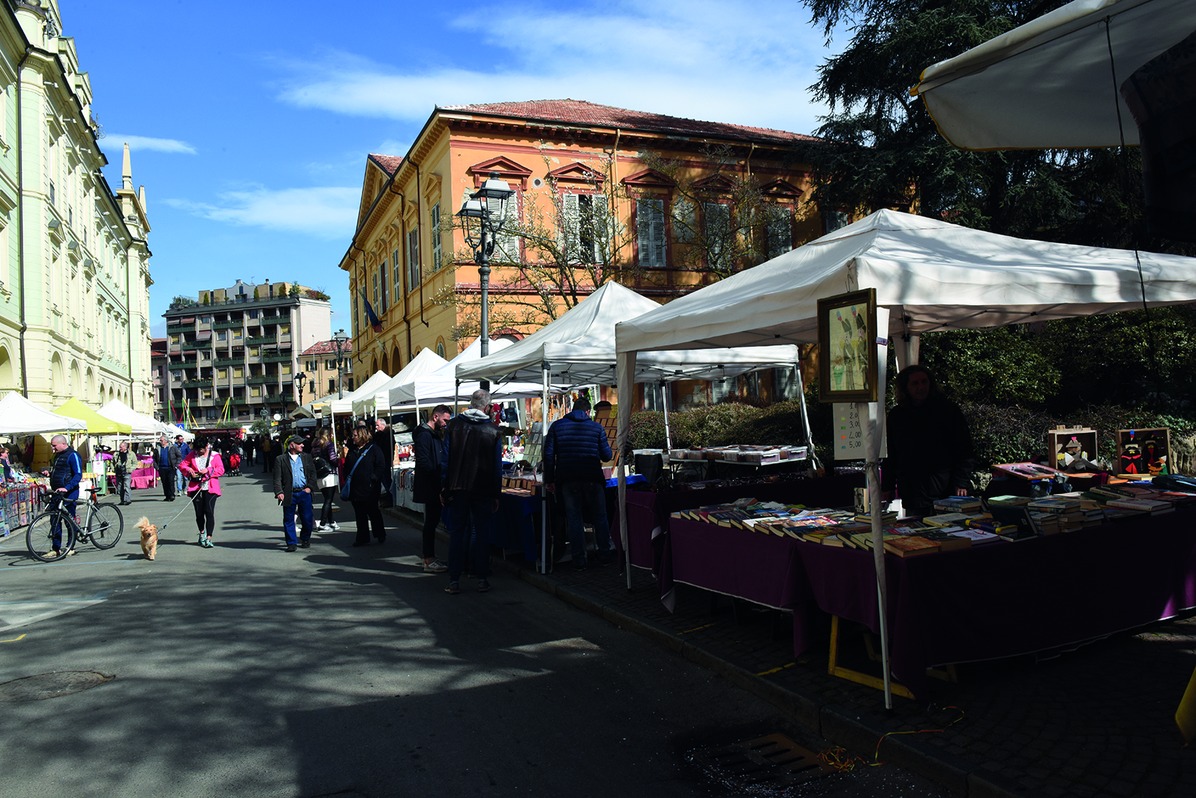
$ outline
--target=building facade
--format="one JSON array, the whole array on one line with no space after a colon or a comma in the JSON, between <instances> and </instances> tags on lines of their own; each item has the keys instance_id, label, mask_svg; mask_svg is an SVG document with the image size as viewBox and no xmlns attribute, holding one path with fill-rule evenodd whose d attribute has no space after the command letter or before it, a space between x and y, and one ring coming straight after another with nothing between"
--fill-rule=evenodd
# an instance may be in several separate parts
<instances>
[{"instance_id":1,"label":"building facade","mask_svg":"<svg viewBox=\"0 0 1196 798\"><path fill-rule=\"evenodd\" d=\"M319 341L301 353L300 365L308 380L310 389L307 395L307 400L351 392L355 387L352 375L345 372L345 367L352 359L352 340L348 339L342 342L339 351L335 340Z\"/></svg>"},{"instance_id":2,"label":"building facade","mask_svg":"<svg viewBox=\"0 0 1196 798\"><path fill-rule=\"evenodd\" d=\"M811 137L782 131L675 118L568 99L436 108L406 155L368 155L356 232L339 266L347 273L353 307L353 373L359 383L379 369L393 375L424 347L450 359L479 333L481 283L479 269L455 213L491 174L503 179L513 190L491 260L489 318L490 337L525 335L562 314L610 278L662 302L809 241L825 232L821 215L810 201L809 168L794 157L795 147L815 141Z\"/></svg>"},{"instance_id":3,"label":"building facade","mask_svg":"<svg viewBox=\"0 0 1196 798\"><path fill-rule=\"evenodd\" d=\"M297 382L300 354L317 342L330 339L331 308L326 294L290 282L248 284L238 280L233 287L200 291L196 301L176 302L164 315L167 325L165 406L161 408L162 418L200 428L244 426L263 414L288 414L298 403L300 386ZM302 385L305 401L311 399L306 379Z\"/></svg>"},{"instance_id":4,"label":"building facade","mask_svg":"<svg viewBox=\"0 0 1196 798\"><path fill-rule=\"evenodd\" d=\"M97 144L101 129L92 112L92 93L87 73L80 71L74 40L64 35L57 0L5 0L0 3L0 390L18 390L42 407L53 408L75 396L96 407L117 398L140 412L153 412L149 319L150 255L144 189L134 190L128 147L124 149L121 187L112 192L101 170L108 162Z\"/></svg>"}]
</instances>

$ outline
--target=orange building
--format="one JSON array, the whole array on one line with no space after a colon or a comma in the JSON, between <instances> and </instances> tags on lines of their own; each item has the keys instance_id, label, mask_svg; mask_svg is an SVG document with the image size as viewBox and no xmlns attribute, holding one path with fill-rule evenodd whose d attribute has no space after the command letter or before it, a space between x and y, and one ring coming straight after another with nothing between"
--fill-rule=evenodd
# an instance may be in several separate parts
<instances>
[{"instance_id":1,"label":"orange building","mask_svg":"<svg viewBox=\"0 0 1196 798\"><path fill-rule=\"evenodd\" d=\"M450 359L479 334L480 273L455 213L492 173L508 183L513 192L491 262L489 330L492 338L525 336L569 309L602 283L612 279L662 302L775 256L824 233L824 223L810 196L809 169L795 158L795 148L812 137L777 130L691 120L565 99L435 108L405 156L370 154L367 159L356 231L339 267L348 273L352 303L353 377L357 385L379 369L393 375L424 347Z\"/></svg>"}]
</instances>

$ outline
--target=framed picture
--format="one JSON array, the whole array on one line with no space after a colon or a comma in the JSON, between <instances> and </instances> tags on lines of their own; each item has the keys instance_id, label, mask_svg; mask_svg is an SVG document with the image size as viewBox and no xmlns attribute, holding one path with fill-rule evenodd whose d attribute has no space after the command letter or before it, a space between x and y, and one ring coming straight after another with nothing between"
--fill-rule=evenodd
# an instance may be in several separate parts
<instances>
[{"instance_id":1,"label":"framed picture","mask_svg":"<svg viewBox=\"0 0 1196 798\"><path fill-rule=\"evenodd\" d=\"M1153 428L1149 429L1118 430L1117 447L1118 463L1116 467L1118 475L1141 477L1172 473L1169 461L1169 428Z\"/></svg>"},{"instance_id":2,"label":"framed picture","mask_svg":"<svg viewBox=\"0 0 1196 798\"><path fill-rule=\"evenodd\" d=\"M1060 426L1047 431L1047 464L1060 471L1071 473L1093 470L1090 463L1097 457L1097 431L1089 428Z\"/></svg>"},{"instance_id":3,"label":"framed picture","mask_svg":"<svg viewBox=\"0 0 1196 798\"><path fill-rule=\"evenodd\" d=\"M872 288L817 300L818 324L820 400L824 402L872 402L877 400L878 367L877 360L876 290Z\"/></svg>"}]
</instances>

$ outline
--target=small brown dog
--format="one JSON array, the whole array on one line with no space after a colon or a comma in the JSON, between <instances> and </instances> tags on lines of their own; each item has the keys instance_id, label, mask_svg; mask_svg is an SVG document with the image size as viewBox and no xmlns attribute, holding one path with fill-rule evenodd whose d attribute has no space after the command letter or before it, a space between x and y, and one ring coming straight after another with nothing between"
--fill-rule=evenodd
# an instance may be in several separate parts
<instances>
[{"instance_id":1,"label":"small brown dog","mask_svg":"<svg viewBox=\"0 0 1196 798\"><path fill-rule=\"evenodd\" d=\"M150 560L155 560L158 543L158 528L154 525L145 517L141 517L135 525L141 532L140 544L145 557Z\"/></svg>"}]
</instances>

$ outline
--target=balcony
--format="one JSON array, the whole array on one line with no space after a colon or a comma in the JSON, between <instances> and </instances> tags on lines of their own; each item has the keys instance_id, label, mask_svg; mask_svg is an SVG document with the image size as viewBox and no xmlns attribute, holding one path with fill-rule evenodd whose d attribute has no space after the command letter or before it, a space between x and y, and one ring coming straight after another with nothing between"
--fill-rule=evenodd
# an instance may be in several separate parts
<instances>
[{"instance_id":1,"label":"balcony","mask_svg":"<svg viewBox=\"0 0 1196 798\"><path fill-rule=\"evenodd\" d=\"M292 362L292 356L290 352L286 352L284 353L274 353L265 355L260 359L264 363L273 363Z\"/></svg>"},{"instance_id":2,"label":"balcony","mask_svg":"<svg viewBox=\"0 0 1196 798\"><path fill-rule=\"evenodd\" d=\"M174 323L168 323L166 329L168 333L179 333L192 331L194 328L194 323L180 323L176 322Z\"/></svg>"},{"instance_id":3,"label":"balcony","mask_svg":"<svg viewBox=\"0 0 1196 798\"><path fill-rule=\"evenodd\" d=\"M183 380L182 387L184 388L211 387L213 383L212 378L203 378L187 380Z\"/></svg>"},{"instance_id":4,"label":"balcony","mask_svg":"<svg viewBox=\"0 0 1196 798\"><path fill-rule=\"evenodd\" d=\"M208 351L211 349L211 345L210 341L206 341L202 342L182 342L180 346L181 351Z\"/></svg>"},{"instance_id":5,"label":"balcony","mask_svg":"<svg viewBox=\"0 0 1196 798\"><path fill-rule=\"evenodd\" d=\"M169 371L180 371L195 367L196 364L191 362L180 362L176 363L170 363L168 366Z\"/></svg>"},{"instance_id":6,"label":"balcony","mask_svg":"<svg viewBox=\"0 0 1196 798\"><path fill-rule=\"evenodd\" d=\"M250 346L266 344L273 344L277 343L275 335L271 334L271 335L251 337L246 339L245 343Z\"/></svg>"},{"instance_id":7,"label":"balcony","mask_svg":"<svg viewBox=\"0 0 1196 798\"><path fill-rule=\"evenodd\" d=\"M244 357L233 357L231 358L218 358L214 360L214 367L224 367L244 365L245 363Z\"/></svg>"},{"instance_id":8,"label":"balcony","mask_svg":"<svg viewBox=\"0 0 1196 798\"><path fill-rule=\"evenodd\" d=\"M243 325L241 320L237 320L221 321L213 323L212 329L217 331L224 330L242 329Z\"/></svg>"},{"instance_id":9,"label":"balcony","mask_svg":"<svg viewBox=\"0 0 1196 798\"><path fill-rule=\"evenodd\" d=\"M280 378L276 375L257 375L251 376L245 381L248 385L278 385Z\"/></svg>"},{"instance_id":10,"label":"balcony","mask_svg":"<svg viewBox=\"0 0 1196 798\"><path fill-rule=\"evenodd\" d=\"M287 316L264 316L259 321L263 327L272 326L276 326L280 324L285 324L290 322L290 318L288 314Z\"/></svg>"}]
</instances>

